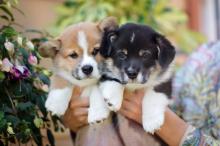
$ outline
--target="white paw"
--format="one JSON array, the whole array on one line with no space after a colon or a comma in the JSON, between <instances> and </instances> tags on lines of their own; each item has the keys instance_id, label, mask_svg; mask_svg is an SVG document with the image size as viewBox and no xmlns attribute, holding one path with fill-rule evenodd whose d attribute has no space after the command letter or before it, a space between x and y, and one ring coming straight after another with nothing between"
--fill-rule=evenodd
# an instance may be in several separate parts
<instances>
[{"instance_id":1,"label":"white paw","mask_svg":"<svg viewBox=\"0 0 220 146\"><path fill-rule=\"evenodd\" d=\"M143 114L142 116L143 126L146 131L153 134L156 130L157 130L163 125L164 121L164 116L165 110L168 104L169 104L169 100L167 99L166 95L162 93L158 93L152 90L148 90L145 95L143 99L143 103L142 108Z\"/></svg>"},{"instance_id":2,"label":"white paw","mask_svg":"<svg viewBox=\"0 0 220 146\"><path fill-rule=\"evenodd\" d=\"M72 93L72 89L68 88L63 88L65 89L54 89L50 91L48 97L46 101L45 106L47 110L52 112L53 115L57 115L59 116L64 115L65 112L68 107L69 103Z\"/></svg>"},{"instance_id":3,"label":"white paw","mask_svg":"<svg viewBox=\"0 0 220 146\"><path fill-rule=\"evenodd\" d=\"M102 93L103 98L104 96L104 100L106 104L111 111L118 111L121 107L122 102L123 98L124 86L117 82L113 81L108 81L101 83L100 88L100 89Z\"/></svg>"},{"instance_id":4,"label":"white paw","mask_svg":"<svg viewBox=\"0 0 220 146\"><path fill-rule=\"evenodd\" d=\"M155 131L161 129L159 128L163 125L164 121L164 114L162 111L162 113L155 115L143 115L143 127L145 131L150 133L153 134L154 134Z\"/></svg>"},{"instance_id":5,"label":"white paw","mask_svg":"<svg viewBox=\"0 0 220 146\"><path fill-rule=\"evenodd\" d=\"M93 124L97 123L101 123L103 121L109 116L110 112L110 111L106 105L103 98L101 93L98 87L96 86L91 87L92 90L89 99L90 97L90 105L88 113L88 123Z\"/></svg>"},{"instance_id":6,"label":"white paw","mask_svg":"<svg viewBox=\"0 0 220 146\"><path fill-rule=\"evenodd\" d=\"M104 109L97 109L89 108L88 115L88 123L91 124L101 123L106 119L107 119L110 113L109 109L107 107Z\"/></svg>"},{"instance_id":7,"label":"white paw","mask_svg":"<svg viewBox=\"0 0 220 146\"><path fill-rule=\"evenodd\" d=\"M105 95L104 100L106 103L106 104L111 111L115 111L115 112L119 110L121 107L122 101L121 103L120 99L118 99L115 97L106 96ZM118 98L120 98L119 96Z\"/></svg>"}]
</instances>

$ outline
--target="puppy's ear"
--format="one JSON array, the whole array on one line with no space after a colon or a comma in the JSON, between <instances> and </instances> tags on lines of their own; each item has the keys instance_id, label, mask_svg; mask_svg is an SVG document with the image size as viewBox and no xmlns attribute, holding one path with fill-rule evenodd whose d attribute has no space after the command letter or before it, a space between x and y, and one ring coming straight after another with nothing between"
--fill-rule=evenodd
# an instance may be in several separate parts
<instances>
[{"instance_id":1,"label":"puppy's ear","mask_svg":"<svg viewBox=\"0 0 220 146\"><path fill-rule=\"evenodd\" d=\"M163 36L159 34L157 34L155 39L158 51L158 60L161 67L164 68L168 67L169 65L173 60L175 56L175 49L171 43Z\"/></svg>"},{"instance_id":2,"label":"puppy's ear","mask_svg":"<svg viewBox=\"0 0 220 146\"><path fill-rule=\"evenodd\" d=\"M110 17L104 18L104 19L100 21L97 25L98 27L101 31L102 32L108 32L116 30L118 27L118 23L116 18L112 16Z\"/></svg>"},{"instance_id":3,"label":"puppy's ear","mask_svg":"<svg viewBox=\"0 0 220 146\"><path fill-rule=\"evenodd\" d=\"M55 56L60 49L61 47L61 40L57 39L58 40L50 40L41 44L38 49L39 52L41 56L46 57L52 58L55 57Z\"/></svg>"},{"instance_id":4,"label":"puppy's ear","mask_svg":"<svg viewBox=\"0 0 220 146\"><path fill-rule=\"evenodd\" d=\"M100 47L100 54L104 57L109 57L111 54L112 50L111 43L112 43L116 40L117 36L117 33L118 25L117 21L115 17L108 17L106 18L101 21L100 21L98 25L100 30L101 30L102 33L103 31L103 35Z\"/></svg>"}]
</instances>

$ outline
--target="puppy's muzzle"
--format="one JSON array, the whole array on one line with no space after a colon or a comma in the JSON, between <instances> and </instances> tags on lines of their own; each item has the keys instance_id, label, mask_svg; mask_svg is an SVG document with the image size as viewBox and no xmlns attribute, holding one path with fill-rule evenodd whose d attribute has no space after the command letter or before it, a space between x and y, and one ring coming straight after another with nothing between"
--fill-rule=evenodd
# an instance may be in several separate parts
<instances>
[{"instance_id":1,"label":"puppy's muzzle","mask_svg":"<svg viewBox=\"0 0 220 146\"><path fill-rule=\"evenodd\" d=\"M89 76L92 72L93 71L93 67L90 65L86 65L82 67L82 71L85 75Z\"/></svg>"},{"instance_id":2,"label":"puppy's muzzle","mask_svg":"<svg viewBox=\"0 0 220 146\"><path fill-rule=\"evenodd\" d=\"M125 70L125 71L128 76L128 78L132 79L132 80L137 78L138 72L139 72L138 69L133 68L129 67L129 68Z\"/></svg>"}]
</instances>

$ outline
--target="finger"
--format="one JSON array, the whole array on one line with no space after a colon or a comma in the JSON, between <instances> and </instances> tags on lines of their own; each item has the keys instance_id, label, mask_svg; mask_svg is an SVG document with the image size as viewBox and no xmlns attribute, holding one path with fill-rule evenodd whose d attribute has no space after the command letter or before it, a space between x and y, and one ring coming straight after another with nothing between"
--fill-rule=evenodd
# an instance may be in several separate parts
<instances>
[{"instance_id":1,"label":"finger","mask_svg":"<svg viewBox=\"0 0 220 146\"><path fill-rule=\"evenodd\" d=\"M71 100L70 104L70 108L73 109L77 107L89 107L89 99L87 98L79 98Z\"/></svg>"},{"instance_id":2,"label":"finger","mask_svg":"<svg viewBox=\"0 0 220 146\"><path fill-rule=\"evenodd\" d=\"M72 97L72 98L76 97L80 97L82 90L82 88L76 86L76 87L73 88Z\"/></svg>"},{"instance_id":3,"label":"finger","mask_svg":"<svg viewBox=\"0 0 220 146\"><path fill-rule=\"evenodd\" d=\"M137 108L137 106L133 104L137 104L132 102L131 102L127 100L124 100L122 103L122 104L121 108L128 111L133 112L135 111L133 110Z\"/></svg>"},{"instance_id":4,"label":"finger","mask_svg":"<svg viewBox=\"0 0 220 146\"><path fill-rule=\"evenodd\" d=\"M132 97L133 94L132 91L126 90L124 92L124 98L128 99Z\"/></svg>"},{"instance_id":5,"label":"finger","mask_svg":"<svg viewBox=\"0 0 220 146\"><path fill-rule=\"evenodd\" d=\"M138 96L136 97L143 98L145 94L145 89L139 89L141 90L136 90L135 94Z\"/></svg>"},{"instance_id":6,"label":"finger","mask_svg":"<svg viewBox=\"0 0 220 146\"><path fill-rule=\"evenodd\" d=\"M77 118L78 123L79 121L79 126L87 125L88 123L88 116L81 116Z\"/></svg>"},{"instance_id":7,"label":"finger","mask_svg":"<svg viewBox=\"0 0 220 146\"><path fill-rule=\"evenodd\" d=\"M88 116L88 108L75 108L75 110L73 110L73 116Z\"/></svg>"},{"instance_id":8,"label":"finger","mask_svg":"<svg viewBox=\"0 0 220 146\"><path fill-rule=\"evenodd\" d=\"M134 113L133 115L133 113L123 109L120 109L119 112L120 113L126 117L130 119L135 120L135 117L134 119L135 115Z\"/></svg>"},{"instance_id":9,"label":"finger","mask_svg":"<svg viewBox=\"0 0 220 146\"><path fill-rule=\"evenodd\" d=\"M133 103L136 103L137 105L141 105L144 94L144 92L142 91L133 91L135 92L129 95L130 96L125 96L124 99L125 100L129 101Z\"/></svg>"},{"instance_id":10,"label":"finger","mask_svg":"<svg viewBox=\"0 0 220 146\"><path fill-rule=\"evenodd\" d=\"M130 90L125 90L124 94L124 98L129 99L135 97L137 97L142 98L144 95L144 89L138 89L140 90L128 91Z\"/></svg>"}]
</instances>

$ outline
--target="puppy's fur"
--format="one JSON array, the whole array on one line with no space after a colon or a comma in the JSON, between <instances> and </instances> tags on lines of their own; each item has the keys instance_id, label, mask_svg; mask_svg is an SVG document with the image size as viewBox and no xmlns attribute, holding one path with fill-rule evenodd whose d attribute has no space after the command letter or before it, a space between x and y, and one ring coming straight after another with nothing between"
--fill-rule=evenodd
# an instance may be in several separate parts
<instances>
[{"instance_id":1,"label":"puppy's fur","mask_svg":"<svg viewBox=\"0 0 220 146\"><path fill-rule=\"evenodd\" d=\"M106 60L103 66L104 74L104 78L100 86L102 93L110 109L116 111L120 109L123 97L124 88L126 88L133 91L137 89L144 88L146 92L142 102L143 120L143 126L146 131L152 133L156 130L160 128L164 121L164 113L165 109L169 102L169 101L166 95L162 93L156 91L154 88L162 83L167 81L170 77L171 73L171 69L170 65L174 58L175 54L175 49L171 44L166 38L155 31L148 26L130 23L124 25L119 28L112 31L105 31L100 49L101 55L106 58Z\"/></svg>"},{"instance_id":2,"label":"puppy's fur","mask_svg":"<svg viewBox=\"0 0 220 146\"><path fill-rule=\"evenodd\" d=\"M54 114L60 115L64 114L68 106L72 93L74 86L84 87L81 97L89 97L90 101L90 105L88 118L88 122L91 123L98 122L108 117L109 113L109 109L105 105L103 98L97 86L97 82L101 76L99 68L99 65L102 60L101 56L99 54L99 49L101 40L104 30L111 30L116 23L115 18L109 17L98 23L86 22L79 23L71 26L65 29L55 40L51 40L44 43L39 47L40 54L45 57L51 57L53 61L53 72L54 74L51 80L51 87L46 103L46 108Z\"/></svg>"}]
</instances>

